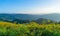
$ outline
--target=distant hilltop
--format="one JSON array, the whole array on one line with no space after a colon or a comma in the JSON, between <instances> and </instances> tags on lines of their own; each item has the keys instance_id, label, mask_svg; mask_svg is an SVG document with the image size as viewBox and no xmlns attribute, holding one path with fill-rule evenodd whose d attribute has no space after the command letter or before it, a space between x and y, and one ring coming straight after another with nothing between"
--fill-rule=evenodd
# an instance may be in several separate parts
<instances>
[{"instance_id":1,"label":"distant hilltop","mask_svg":"<svg viewBox=\"0 0 60 36\"><path fill-rule=\"evenodd\" d=\"M0 14L0 21L12 21L17 19L21 19L27 21L25 20L30 20L28 22L32 20L36 20L40 18L47 19L58 22L60 21L60 14L59 14L53 13L55 14L45 14L41 15L40 14L38 15L37 15L33 14L35 15L27 14ZM39 19L39 21L40 21L40 20Z\"/></svg>"}]
</instances>

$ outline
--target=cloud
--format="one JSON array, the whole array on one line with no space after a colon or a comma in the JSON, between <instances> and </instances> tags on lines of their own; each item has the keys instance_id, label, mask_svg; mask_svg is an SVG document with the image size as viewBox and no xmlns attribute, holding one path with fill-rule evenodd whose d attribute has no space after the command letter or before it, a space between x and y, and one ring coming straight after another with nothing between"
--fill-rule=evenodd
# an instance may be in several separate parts
<instances>
[{"instance_id":1,"label":"cloud","mask_svg":"<svg viewBox=\"0 0 60 36\"><path fill-rule=\"evenodd\" d=\"M30 14L43 14L54 13L60 13L60 7L58 6L51 6L53 7L49 7L41 8L37 8L29 10L21 11L19 12L18 10L18 13Z\"/></svg>"},{"instance_id":2,"label":"cloud","mask_svg":"<svg viewBox=\"0 0 60 36\"><path fill-rule=\"evenodd\" d=\"M26 12L22 12L20 13L32 14L43 14L54 13L60 13L60 0L54 0L52 4L49 6L45 5L47 6L45 7L40 8L40 7L29 10L24 11Z\"/></svg>"}]
</instances>

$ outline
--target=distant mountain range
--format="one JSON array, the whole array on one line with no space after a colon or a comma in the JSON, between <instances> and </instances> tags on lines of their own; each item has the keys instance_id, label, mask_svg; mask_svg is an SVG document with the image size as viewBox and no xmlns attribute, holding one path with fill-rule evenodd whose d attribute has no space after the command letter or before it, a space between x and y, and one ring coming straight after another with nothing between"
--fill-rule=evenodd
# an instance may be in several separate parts
<instances>
[{"instance_id":1,"label":"distant mountain range","mask_svg":"<svg viewBox=\"0 0 60 36\"><path fill-rule=\"evenodd\" d=\"M35 15L34 13L34 15L26 14L0 14L0 21L1 21L5 20L6 22L6 20L11 21L12 21L16 19L29 20L29 21L34 20L36 20L40 18L48 19L54 21L59 22L60 20L60 14L53 13L55 14L44 14L40 15L39 13L39 15Z\"/></svg>"},{"instance_id":2,"label":"distant mountain range","mask_svg":"<svg viewBox=\"0 0 60 36\"><path fill-rule=\"evenodd\" d=\"M56 21L60 21L60 14L55 14L57 13L53 14L46 14L40 15L36 15L24 14L0 14L0 19L4 19L8 20L11 19L9 20L18 19L22 19L27 20L25 19L34 20L40 18L50 19L51 20Z\"/></svg>"}]
</instances>

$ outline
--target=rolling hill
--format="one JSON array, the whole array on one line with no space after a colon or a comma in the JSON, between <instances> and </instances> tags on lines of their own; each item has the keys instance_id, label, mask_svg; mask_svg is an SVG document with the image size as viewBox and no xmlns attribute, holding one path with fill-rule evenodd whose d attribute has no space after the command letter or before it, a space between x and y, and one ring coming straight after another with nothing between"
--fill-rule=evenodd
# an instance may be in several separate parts
<instances>
[{"instance_id":1,"label":"rolling hill","mask_svg":"<svg viewBox=\"0 0 60 36\"><path fill-rule=\"evenodd\" d=\"M18 19L20 23L22 19L25 22L26 21L27 22L27 21L31 21L31 20L38 20L39 22L46 19L46 20L49 19L49 20L56 21L56 22L59 22L60 21L60 14L56 14L55 12L54 14L43 14L41 15L39 14L39 15L36 15L34 14L34 15L31 15L31 14L0 14L0 21L11 21L12 22L13 21L14 22L14 21L18 21L16 19ZM44 18L41 20L41 18ZM39 20L40 19L40 20Z\"/></svg>"}]
</instances>

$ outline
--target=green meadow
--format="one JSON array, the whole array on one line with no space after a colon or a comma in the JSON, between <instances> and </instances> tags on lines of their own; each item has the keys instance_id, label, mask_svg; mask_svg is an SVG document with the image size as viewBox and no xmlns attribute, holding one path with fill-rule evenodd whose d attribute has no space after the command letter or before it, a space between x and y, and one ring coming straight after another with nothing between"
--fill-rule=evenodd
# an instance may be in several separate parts
<instances>
[{"instance_id":1,"label":"green meadow","mask_svg":"<svg viewBox=\"0 0 60 36\"><path fill-rule=\"evenodd\" d=\"M48 24L38 24L34 22L23 24L18 24L6 22L0 22L0 36L60 36L60 24L52 24L54 23Z\"/></svg>"}]
</instances>

